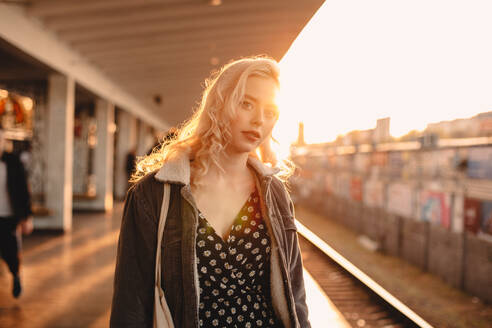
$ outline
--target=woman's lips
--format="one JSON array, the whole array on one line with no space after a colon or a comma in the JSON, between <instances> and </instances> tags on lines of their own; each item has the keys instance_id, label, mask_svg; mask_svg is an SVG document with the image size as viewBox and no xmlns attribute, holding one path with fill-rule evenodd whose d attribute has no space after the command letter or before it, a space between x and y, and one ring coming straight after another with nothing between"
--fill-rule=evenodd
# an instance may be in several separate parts
<instances>
[{"instance_id":1,"label":"woman's lips","mask_svg":"<svg viewBox=\"0 0 492 328\"><path fill-rule=\"evenodd\" d=\"M243 131L243 133L246 137L248 139L251 141L255 142L259 140L260 138L260 136L258 132L252 131Z\"/></svg>"}]
</instances>

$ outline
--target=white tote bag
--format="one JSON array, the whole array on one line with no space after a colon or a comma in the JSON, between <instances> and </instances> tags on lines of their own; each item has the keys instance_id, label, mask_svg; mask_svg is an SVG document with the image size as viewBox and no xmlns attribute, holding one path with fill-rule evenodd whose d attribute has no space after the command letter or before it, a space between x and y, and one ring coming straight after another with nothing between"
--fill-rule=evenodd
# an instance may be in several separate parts
<instances>
[{"instance_id":1,"label":"white tote bag","mask_svg":"<svg viewBox=\"0 0 492 328\"><path fill-rule=\"evenodd\" d=\"M170 185L165 182L164 189L163 200L160 215L158 228L156 257L155 266L155 284L154 307L154 328L174 328L173 320L161 286L161 250L162 238L166 221L169 206L170 196Z\"/></svg>"}]
</instances>

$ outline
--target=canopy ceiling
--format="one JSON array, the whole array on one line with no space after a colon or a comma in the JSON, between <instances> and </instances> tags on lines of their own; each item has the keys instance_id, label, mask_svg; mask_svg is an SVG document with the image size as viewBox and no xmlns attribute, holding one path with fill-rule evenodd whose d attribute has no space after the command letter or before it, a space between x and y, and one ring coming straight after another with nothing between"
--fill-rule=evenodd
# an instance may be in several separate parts
<instances>
[{"instance_id":1,"label":"canopy ceiling","mask_svg":"<svg viewBox=\"0 0 492 328\"><path fill-rule=\"evenodd\" d=\"M296 37L323 2L322 0L222 0L220 5L212 5L219 0L32 0L24 3L29 18L40 22L43 27L101 71L111 80L134 96L145 106L171 125L177 124L190 115L193 107L199 99L203 81L212 71L231 59L249 55L266 54L280 60Z\"/></svg>"}]
</instances>

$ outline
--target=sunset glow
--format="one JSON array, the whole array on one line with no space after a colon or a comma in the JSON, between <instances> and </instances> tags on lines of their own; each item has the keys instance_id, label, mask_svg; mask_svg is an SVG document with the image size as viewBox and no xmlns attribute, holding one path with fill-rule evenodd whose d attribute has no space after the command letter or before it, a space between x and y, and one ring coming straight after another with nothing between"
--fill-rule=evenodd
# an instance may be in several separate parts
<instances>
[{"instance_id":1,"label":"sunset glow","mask_svg":"<svg viewBox=\"0 0 492 328\"><path fill-rule=\"evenodd\" d=\"M391 116L391 135L400 136L413 129L422 130L428 123L473 116L481 112L492 111L492 19L492 2L486 0L458 1L431 0L401 1L388 0L366 1L358 0L350 1L326 1L304 29L281 61L282 89L279 101L281 113L274 135L284 145L296 141L299 121L304 121L306 142L311 143L331 141L339 134L343 134L355 129L367 129L375 127L377 118Z\"/></svg>"}]
</instances>

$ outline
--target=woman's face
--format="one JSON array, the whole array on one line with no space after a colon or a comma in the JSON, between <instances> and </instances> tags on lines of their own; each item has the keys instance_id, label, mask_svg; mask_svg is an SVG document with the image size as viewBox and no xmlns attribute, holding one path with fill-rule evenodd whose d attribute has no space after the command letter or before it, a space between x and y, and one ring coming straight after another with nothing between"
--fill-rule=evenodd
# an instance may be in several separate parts
<instances>
[{"instance_id":1,"label":"woman's face","mask_svg":"<svg viewBox=\"0 0 492 328\"><path fill-rule=\"evenodd\" d=\"M233 153L249 153L255 149L267 138L271 135L271 132L278 118L278 109L275 101L278 88L276 81L273 78L252 76L248 78L246 82L244 97L240 102L236 111L236 116L231 123L231 129L232 139L227 149Z\"/></svg>"}]
</instances>

